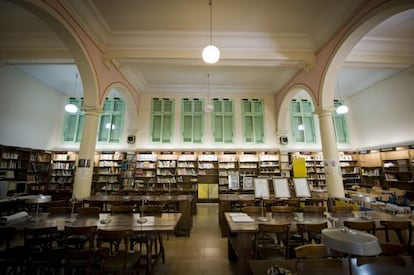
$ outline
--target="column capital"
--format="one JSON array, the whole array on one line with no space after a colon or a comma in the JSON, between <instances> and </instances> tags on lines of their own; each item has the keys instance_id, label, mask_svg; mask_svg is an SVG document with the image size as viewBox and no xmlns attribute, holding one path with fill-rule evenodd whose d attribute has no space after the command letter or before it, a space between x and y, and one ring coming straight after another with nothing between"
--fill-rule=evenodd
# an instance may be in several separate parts
<instances>
[{"instance_id":1,"label":"column capital","mask_svg":"<svg viewBox=\"0 0 414 275\"><path fill-rule=\"evenodd\" d=\"M102 107L96 106L82 106L81 108L86 114L87 115L99 116L103 111Z\"/></svg>"},{"instance_id":2,"label":"column capital","mask_svg":"<svg viewBox=\"0 0 414 275\"><path fill-rule=\"evenodd\" d=\"M321 117L322 116L332 116L335 110L335 108L327 108L317 107L314 113L319 116Z\"/></svg>"}]
</instances>

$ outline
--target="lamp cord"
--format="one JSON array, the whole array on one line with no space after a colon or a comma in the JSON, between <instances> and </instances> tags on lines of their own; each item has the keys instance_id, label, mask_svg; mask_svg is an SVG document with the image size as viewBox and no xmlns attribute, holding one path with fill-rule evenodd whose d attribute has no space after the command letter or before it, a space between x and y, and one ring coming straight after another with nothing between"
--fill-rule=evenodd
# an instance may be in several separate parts
<instances>
[{"instance_id":1,"label":"lamp cord","mask_svg":"<svg viewBox=\"0 0 414 275\"><path fill-rule=\"evenodd\" d=\"M212 40L212 0L209 0L210 12L210 45L213 45Z\"/></svg>"}]
</instances>

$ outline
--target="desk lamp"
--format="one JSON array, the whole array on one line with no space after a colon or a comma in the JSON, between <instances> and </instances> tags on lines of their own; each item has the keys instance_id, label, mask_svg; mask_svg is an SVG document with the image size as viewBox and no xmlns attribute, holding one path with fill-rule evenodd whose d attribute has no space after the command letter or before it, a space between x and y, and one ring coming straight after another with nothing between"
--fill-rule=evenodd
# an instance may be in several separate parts
<instances>
[{"instance_id":1,"label":"desk lamp","mask_svg":"<svg viewBox=\"0 0 414 275\"><path fill-rule=\"evenodd\" d=\"M356 201L361 202L363 203L365 215L361 216L361 219L370 220L373 218L367 215L366 201L367 202L371 202L376 201L375 197L373 197L367 194L358 194L353 196L352 195L352 200Z\"/></svg>"},{"instance_id":2,"label":"desk lamp","mask_svg":"<svg viewBox=\"0 0 414 275\"><path fill-rule=\"evenodd\" d=\"M41 220L39 216L38 217L39 207L41 203L51 202L51 196L49 195L44 195L41 194L37 195L31 196L25 200L25 203L32 204L36 204L36 206L35 217L32 217L31 220L33 222L38 222Z\"/></svg>"}]
</instances>

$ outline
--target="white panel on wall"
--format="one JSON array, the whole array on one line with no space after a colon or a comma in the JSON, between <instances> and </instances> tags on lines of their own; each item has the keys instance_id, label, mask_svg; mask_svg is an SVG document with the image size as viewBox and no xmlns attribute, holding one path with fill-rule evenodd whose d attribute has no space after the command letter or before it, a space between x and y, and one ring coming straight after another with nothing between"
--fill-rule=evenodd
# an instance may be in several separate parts
<instances>
[{"instance_id":1,"label":"white panel on wall","mask_svg":"<svg viewBox=\"0 0 414 275\"><path fill-rule=\"evenodd\" d=\"M63 119L63 109L65 101L65 97L49 86L38 80L31 77L22 71L13 66L3 66L0 72L0 108L1 112L0 119L0 144L41 149L49 149L55 146L56 137L59 133Z\"/></svg>"},{"instance_id":2,"label":"white panel on wall","mask_svg":"<svg viewBox=\"0 0 414 275\"><path fill-rule=\"evenodd\" d=\"M378 147L386 145L409 143L414 141L414 126L413 128L414 109L413 105L414 101L414 93L412 89L414 86L414 67L396 75L376 85L371 87L351 98L347 102L350 108L349 117L351 121L352 128L352 136L356 137L358 142L357 146L360 148Z\"/></svg>"}]
</instances>

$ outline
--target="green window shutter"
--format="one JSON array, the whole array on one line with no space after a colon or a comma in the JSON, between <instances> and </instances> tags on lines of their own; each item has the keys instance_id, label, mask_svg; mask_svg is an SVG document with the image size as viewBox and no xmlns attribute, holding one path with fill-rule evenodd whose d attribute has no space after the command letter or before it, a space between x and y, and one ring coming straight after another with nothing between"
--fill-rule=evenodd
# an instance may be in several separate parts
<instances>
[{"instance_id":1,"label":"green window shutter","mask_svg":"<svg viewBox=\"0 0 414 275\"><path fill-rule=\"evenodd\" d=\"M121 138L125 108L125 104L123 100L119 98L106 98L103 107L103 113L100 115L100 119L98 133L98 142L119 143Z\"/></svg>"},{"instance_id":2,"label":"green window shutter","mask_svg":"<svg viewBox=\"0 0 414 275\"><path fill-rule=\"evenodd\" d=\"M307 100L299 100L293 99L290 106L290 111L291 123L293 140L297 143L311 144L316 143L315 125L314 121L313 112L313 107L311 102Z\"/></svg>"},{"instance_id":3,"label":"green window shutter","mask_svg":"<svg viewBox=\"0 0 414 275\"><path fill-rule=\"evenodd\" d=\"M345 114L337 114L335 111L333 115L333 120L336 137L337 143L349 144L349 135L346 120ZM342 104L340 101L336 100L335 99L334 104L335 109Z\"/></svg>"},{"instance_id":4,"label":"green window shutter","mask_svg":"<svg viewBox=\"0 0 414 275\"><path fill-rule=\"evenodd\" d=\"M182 101L182 141L189 143L202 143L203 131L204 122L203 124L204 113L203 110L204 104L202 100L197 99L193 99L184 98Z\"/></svg>"},{"instance_id":5,"label":"green window shutter","mask_svg":"<svg viewBox=\"0 0 414 275\"><path fill-rule=\"evenodd\" d=\"M174 101L171 99L165 99L153 98L151 104L151 142L171 143L172 135L173 124L174 108Z\"/></svg>"},{"instance_id":6,"label":"green window shutter","mask_svg":"<svg viewBox=\"0 0 414 275\"><path fill-rule=\"evenodd\" d=\"M234 131L234 122L233 105L233 101L226 99L214 99L213 101L212 124L213 128L213 138L214 142L219 143L233 143Z\"/></svg>"},{"instance_id":7,"label":"green window shutter","mask_svg":"<svg viewBox=\"0 0 414 275\"><path fill-rule=\"evenodd\" d=\"M68 102L77 106L79 111L78 112L73 114L65 112L64 123L63 122L64 127L63 136L63 141L66 142L80 142L81 137L82 133L84 117L85 113L84 112L80 110L83 103L83 99L81 98L70 98L69 97Z\"/></svg>"},{"instance_id":8,"label":"green window shutter","mask_svg":"<svg viewBox=\"0 0 414 275\"><path fill-rule=\"evenodd\" d=\"M263 101L255 99L242 99L242 122L244 138L244 142L249 143L264 143L264 124L263 105Z\"/></svg>"}]
</instances>

